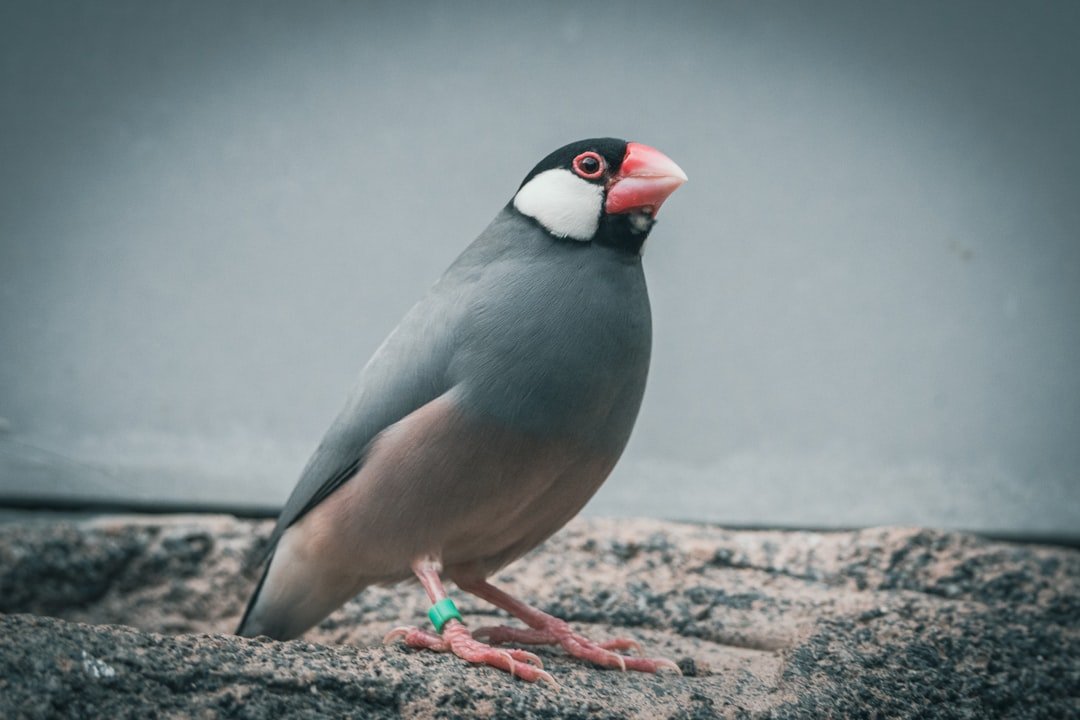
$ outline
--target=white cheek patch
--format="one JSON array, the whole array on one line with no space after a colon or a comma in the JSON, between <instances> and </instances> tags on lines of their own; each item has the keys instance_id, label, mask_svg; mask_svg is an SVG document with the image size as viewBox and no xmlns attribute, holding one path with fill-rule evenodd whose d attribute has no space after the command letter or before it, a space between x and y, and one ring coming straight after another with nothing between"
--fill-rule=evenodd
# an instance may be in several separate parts
<instances>
[{"instance_id":1,"label":"white cheek patch","mask_svg":"<svg viewBox=\"0 0 1080 720\"><path fill-rule=\"evenodd\" d=\"M558 237L584 241L590 241L598 228L603 202L603 191L600 186L587 182L566 169L553 169L538 174L519 190L513 201L514 206L519 212L536 220L552 234Z\"/></svg>"}]
</instances>

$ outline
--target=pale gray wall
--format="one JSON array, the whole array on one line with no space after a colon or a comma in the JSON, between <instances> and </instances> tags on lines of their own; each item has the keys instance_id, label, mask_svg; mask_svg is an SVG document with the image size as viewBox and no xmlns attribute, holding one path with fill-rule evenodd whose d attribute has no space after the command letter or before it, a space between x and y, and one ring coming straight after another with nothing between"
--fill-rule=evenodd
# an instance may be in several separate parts
<instances>
[{"instance_id":1,"label":"pale gray wall","mask_svg":"<svg viewBox=\"0 0 1080 720\"><path fill-rule=\"evenodd\" d=\"M656 343L651 384L631 449L591 511L769 524L929 523L974 528L1074 531L1080 523L1080 238L1080 11L1075 3L559 3L552 5L295 2L7 2L0 5L0 420L0 494L53 492L280 503L364 361L405 310L503 204L536 160L567 141L607 133L654 144L678 161L692 179L666 206L646 258L655 311Z\"/></svg>"}]
</instances>

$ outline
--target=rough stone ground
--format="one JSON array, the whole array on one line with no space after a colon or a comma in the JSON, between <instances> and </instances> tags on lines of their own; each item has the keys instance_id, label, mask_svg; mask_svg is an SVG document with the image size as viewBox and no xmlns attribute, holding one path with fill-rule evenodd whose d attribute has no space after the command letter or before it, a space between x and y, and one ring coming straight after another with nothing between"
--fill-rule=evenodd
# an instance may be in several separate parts
<instances>
[{"instance_id":1,"label":"rough stone ground","mask_svg":"<svg viewBox=\"0 0 1080 720\"><path fill-rule=\"evenodd\" d=\"M0 717L347 717L796 718L839 717L1080 718L1080 551L996 543L965 535L896 527L846 533L752 532L651 521L579 520L496 579L507 588L600 639L622 633L640 640L647 653L675 659L686 674L653 676L594 669L553 650L538 651L562 689L525 684L495 670L469 666L453 657L380 644L381 636L395 625L424 623L426 604L417 585L367 590L301 640L285 643L230 636L254 579L240 569L269 533L270 524L219 516L111 517L61 522L17 521L0 524L0 657ZM459 593L459 604L473 626L501 620L492 608Z\"/></svg>"}]
</instances>

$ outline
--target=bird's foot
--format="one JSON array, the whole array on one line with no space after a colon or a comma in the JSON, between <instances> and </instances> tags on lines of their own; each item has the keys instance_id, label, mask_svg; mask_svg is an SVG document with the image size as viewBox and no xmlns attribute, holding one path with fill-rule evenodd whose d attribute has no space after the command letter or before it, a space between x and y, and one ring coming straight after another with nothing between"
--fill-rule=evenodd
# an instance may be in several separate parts
<instances>
[{"instance_id":1,"label":"bird's foot","mask_svg":"<svg viewBox=\"0 0 1080 720\"><path fill-rule=\"evenodd\" d=\"M528 682L546 681L558 689L560 685L550 674L543 670L543 663L537 655L523 650L495 648L474 638L466 626L456 621L448 621L440 635L415 627L397 627L385 636L384 644L401 638L408 647L453 653L467 662L491 666L509 673L513 676Z\"/></svg>"},{"instance_id":2,"label":"bird's foot","mask_svg":"<svg viewBox=\"0 0 1080 720\"><path fill-rule=\"evenodd\" d=\"M507 626L482 627L475 631L474 636L483 638L494 645L508 643L538 645L559 645L571 656L591 662L604 667L617 668L623 671L632 670L655 674L661 670L671 670L681 675L681 669L671 660L660 658L648 658L623 655L619 652L629 650L640 653L640 644L629 638L616 638L605 642L597 643L573 631L565 621L548 616L542 628L522 628Z\"/></svg>"}]
</instances>

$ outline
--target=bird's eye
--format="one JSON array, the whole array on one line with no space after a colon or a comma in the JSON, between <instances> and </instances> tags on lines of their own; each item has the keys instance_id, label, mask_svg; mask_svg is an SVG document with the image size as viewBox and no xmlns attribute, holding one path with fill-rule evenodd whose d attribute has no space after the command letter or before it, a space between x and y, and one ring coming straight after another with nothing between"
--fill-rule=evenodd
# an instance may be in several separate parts
<instances>
[{"instance_id":1,"label":"bird's eye","mask_svg":"<svg viewBox=\"0 0 1080 720\"><path fill-rule=\"evenodd\" d=\"M581 154L576 157L573 162L573 168L576 174L583 178L591 180L599 178L603 173L605 166L603 158L595 152L589 151Z\"/></svg>"}]
</instances>

